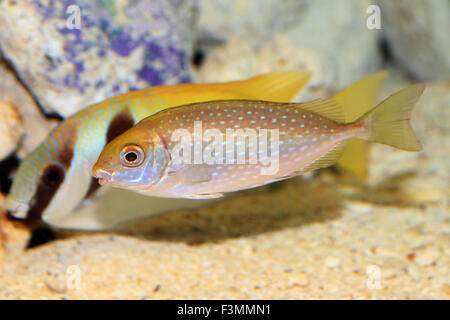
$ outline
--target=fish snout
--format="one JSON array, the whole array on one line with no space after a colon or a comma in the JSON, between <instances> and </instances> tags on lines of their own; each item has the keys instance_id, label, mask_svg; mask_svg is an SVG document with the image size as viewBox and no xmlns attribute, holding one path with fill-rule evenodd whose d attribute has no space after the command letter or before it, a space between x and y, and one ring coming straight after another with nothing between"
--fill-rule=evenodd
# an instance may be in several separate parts
<instances>
[{"instance_id":1,"label":"fish snout","mask_svg":"<svg viewBox=\"0 0 450 320\"><path fill-rule=\"evenodd\" d=\"M113 175L112 173L104 169L94 167L92 173L94 177L98 178L98 182L101 184L105 184L104 183L109 181L112 179Z\"/></svg>"},{"instance_id":2,"label":"fish snout","mask_svg":"<svg viewBox=\"0 0 450 320\"><path fill-rule=\"evenodd\" d=\"M7 197L6 201L6 205L8 210L8 216L14 219L23 220L27 219L29 207L28 205L17 201L16 200L11 198L12 197Z\"/></svg>"}]
</instances>

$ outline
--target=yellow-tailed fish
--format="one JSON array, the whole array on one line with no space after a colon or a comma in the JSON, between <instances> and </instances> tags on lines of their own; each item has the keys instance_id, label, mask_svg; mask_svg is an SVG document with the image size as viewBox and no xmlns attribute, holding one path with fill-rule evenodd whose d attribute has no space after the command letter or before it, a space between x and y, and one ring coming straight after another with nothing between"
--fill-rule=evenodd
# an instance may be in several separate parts
<instances>
[{"instance_id":1,"label":"yellow-tailed fish","mask_svg":"<svg viewBox=\"0 0 450 320\"><path fill-rule=\"evenodd\" d=\"M145 119L106 145L92 171L102 184L133 190L146 195L164 197L203 199L222 197L224 193L252 188L291 177L334 164L341 153L343 142L355 138L376 142L409 151L421 151L421 146L410 126L409 121L412 109L424 90L424 85L417 84L395 93L354 122L344 124L345 118L341 107L335 100L317 100L307 103L280 103L263 101L237 100L203 102L167 109Z\"/></svg>"},{"instance_id":2,"label":"yellow-tailed fish","mask_svg":"<svg viewBox=\"0 0 450 320\"><path fill-rule=\"evenodd\" d=\"M244 81L210 84L184 84L151 88L120 95L91 106L71 116L58 125L40 145L23 160L15 175L12 187L7 199L7 206L13 216L31 221L43 220L51 225L83 229L96 229L107 228L124 220L133 220L141 209L132 206L139 202L135 195L129 195L132 199L123 210L121 219L113 219L109 216L99 219L91 214L113 215L109 210L117 208L100 206L102 210L85 210L86 206L80 206L84 200L95 192L98 186L95 180L91 178L90 172L104 145L142 119L166 108L188 103L221 99L259 99L290 102L310 78L310 73L306 71L290 71L257 76ZM167 206L167 203L148 203L146 213L150 215L166 210L161 208L177 209L172 206ZM194 201L178 203L178 208L200 206Z\"/></svg>"}]
</instances>

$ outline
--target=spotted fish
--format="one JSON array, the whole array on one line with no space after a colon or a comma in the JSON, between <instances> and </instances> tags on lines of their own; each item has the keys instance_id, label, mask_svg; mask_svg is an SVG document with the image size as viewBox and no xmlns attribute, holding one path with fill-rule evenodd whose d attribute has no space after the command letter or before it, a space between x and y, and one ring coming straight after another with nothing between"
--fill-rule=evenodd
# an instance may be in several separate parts
<instances>
[{"instance_id":1,"label":"spotted fish","mask_svg":"<svg viewBox=\"0 0 450 320\"><path fill-rule=\"evenodd\" d=\"M273 73L254 77L247 80L224 83L206 84L183 84L172 86L161 86L122 94L86 108L70 117L57 126L41 144L22 161L14 178L11 190L7 197L7 206L13 216L31 221L43 220L49 224L57 226L86 229L103 229L126 220L132 220L138 213L142 214L142 206L133 208L133 204L142 203L134 196L127 206L118 213L117 201L113 207L92 207L96 210L87 210L83 204L98 190L98 184L91 176L91 170L104 145L145 117L167 108L188 103L221 99L260 99L289 102L309 80L310 73L306 71L292 71ZM149 203L147 198L145 214L150 215L162 212L166 207L171 209L193 207L193 201L180 203L176 206L161 202ZM94 214L105 214L100 220ZM197 201L194 206L199 206ZM115 219L110 218L115 214Z\"/></svg>"},{"instance_id":2,"label":"spotted fish","mask_svg":"<svg viewBox=\"0 0 450 320\"><path fill-rule=\"evenodd\" d=\"M214 101L190 104L165 110L146 118L105 146L91 173L103 184L133 190L146 195L163 197L205 199L221 197L224 193L252 188L291 177L333 164L339 158L345 141L354 138L386 144L399 149L410 151L420 151L421 147L409 123L411 110L425 89L422 84L413 85L394 94L355 121L347 123L341 106L334 100L318 100L307 103L284 103L244 100Z\"/></svg>"}]
</instances>

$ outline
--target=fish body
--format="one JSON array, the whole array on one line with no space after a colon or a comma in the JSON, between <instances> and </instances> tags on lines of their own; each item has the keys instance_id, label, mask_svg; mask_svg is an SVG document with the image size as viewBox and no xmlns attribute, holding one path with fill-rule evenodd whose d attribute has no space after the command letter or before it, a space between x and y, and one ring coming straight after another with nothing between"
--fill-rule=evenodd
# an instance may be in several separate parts
<instances>
[{"instance_id":1,"label":"fish body","mask_svg":"<svg viewBox=\"0 0 450 320\"><path fill-rule=\"evenodd\" d=\"M247 80L224 83L204 84L183 84L172 86L161 86L122 94L86 108L68 118L55 128L41 144L22 161L13 181L11 190L7 197L7 206L13 216L31 221L43 219L48 223L58 225L60 220L77 213L82 207L83 201L98 189L96 181L92 179L90 172L104 145L146 117L167 108L188 103L220 99L266 99L272 101L290 101L308 81L310 74L306 71L292 71L275 73L254 77Z\"/></svg>"},{"instance_id":2,"label":"fish body","mask_svg":"<svg viewBox=\"0 0 450 320\"><path fill-rule=\"evenodd\" d=\"M335 163L341 153L343 141L355 138L383 143L406 150L417 151L421 148L409 125L410 112L423 90L423 85L416 85L395 94L354 122L346 123L342 107L334 100L320 100L299 104L244 100L216 101L191 104L165 110L143 120L105 146L92 172L102 184L129 189L148 195L163 197L202 199L220 197L224 193L252 188L294 176Z\"/></svg>"}]
</instances>

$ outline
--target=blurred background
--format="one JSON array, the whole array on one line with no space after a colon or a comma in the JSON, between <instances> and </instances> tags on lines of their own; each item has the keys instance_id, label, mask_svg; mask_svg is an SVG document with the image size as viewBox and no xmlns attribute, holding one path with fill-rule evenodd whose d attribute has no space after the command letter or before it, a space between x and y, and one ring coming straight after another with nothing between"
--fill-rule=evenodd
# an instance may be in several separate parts
<instances>
[{"instance_id":1,"label":"blurred background","mask_svg":"<svg viewBox=\"0 0 450 320\"><path fill-rule=\"evenodd\" d=\"M313 298L449 298L450 234L449 214L450 148L450 0L340 0L95 0L0 0L0 243L0 298L188 298L290 299ZM266 72L307 68L312 74L312 80L295 100L303 101L331 95L377 70L389 69L390 78L382 93L382 98L413 82L426 82L427 88L413 114L413 126L424 147L422 153L408 153L377 145L370 149L368 178L364 181L333 169L322 170L316 174L244 192L210 207L173 213L148 219L109 233L89 233L44 229L36 233L6 218L3 201L11 182L11 176L21 159L38 145L58 122L88 106L124 92L159 85L192 82L219 82L243 79ZM80 266L83 288L71 290L67 285L67 267Z\"/></svg>"}]
</instances>

